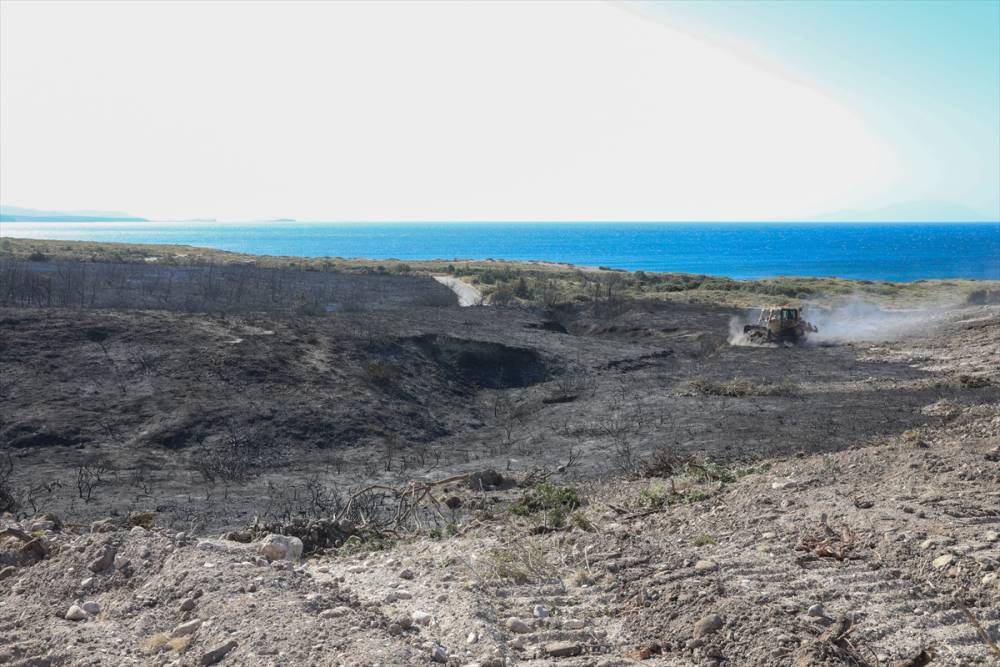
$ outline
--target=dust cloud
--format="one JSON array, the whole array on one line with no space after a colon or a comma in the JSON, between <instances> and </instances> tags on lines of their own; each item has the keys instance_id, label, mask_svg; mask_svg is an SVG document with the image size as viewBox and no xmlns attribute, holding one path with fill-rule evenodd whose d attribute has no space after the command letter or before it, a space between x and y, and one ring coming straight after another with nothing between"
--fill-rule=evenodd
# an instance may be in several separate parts
<instances>
[{"instance_id":1,"label":"dust cloud","mask_svg":"<svg viewBox=\"0 0 1000 667\"><path fill-rule=\"evenodd\" d=\"M937 326L946 310L945 306L910 309L887 310L859 297L855 297L836 307L803 306L803 318L817 327L819 332L809 334L806 342L816 344L847 342L867 342L891 340ZM752 308L742 315L730 318L728 340L732 346L758 346L775 347L772 343L751 343L743 334L744 324L756 322L760 311Z\"/></svg>"},{"instance_id":2,"label":"dust cloud","mask_svg":"<svg viewBox=\"0 0 1000 667\"><path fill-rule=\"evenodd\" d=\"M823 308L813 307L804 309L804 317L818 328L818 332L810 336L810 341L821 342L842 342L891 340L926 329L932 328L939 324L945 308L939 307L912 309L888 310L859 298L853 298L847 302L833 308Z\"/></svg>"}]
</instances>

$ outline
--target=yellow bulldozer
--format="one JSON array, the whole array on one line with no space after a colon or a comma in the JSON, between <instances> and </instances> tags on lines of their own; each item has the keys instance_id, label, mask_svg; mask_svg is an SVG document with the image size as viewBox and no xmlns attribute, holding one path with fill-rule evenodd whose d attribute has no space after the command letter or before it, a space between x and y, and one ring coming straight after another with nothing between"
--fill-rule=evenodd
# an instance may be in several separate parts
<instances>
[{"instance_id":1,"label":"yellow bulldozer","mask_svg":"<svg viewBox=\"0 0 1000 667\"><path fill-rule=\"evenodd\" d=\"M748 342L755 344L773 343L778 344L790 343L797 344L804 342L808 334L817 332L818 328L801 318L801 309L787 306L762 308L756 324L746 324L743 330L744 336Z\"/></svg>"}]
</instances>

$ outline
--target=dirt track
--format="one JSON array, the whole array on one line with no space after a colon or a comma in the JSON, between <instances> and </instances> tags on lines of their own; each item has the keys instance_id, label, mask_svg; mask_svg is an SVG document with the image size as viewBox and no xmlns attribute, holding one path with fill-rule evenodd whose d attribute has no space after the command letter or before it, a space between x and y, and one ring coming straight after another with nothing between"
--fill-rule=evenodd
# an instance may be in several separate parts
<instances>
[{"instance_id":1,"label":"dirt track","mask_svg":"<svg viewBox=\"0 0 1000 667\"><path fill-rule=\"evenodd\" d=\"M456 293L460 306L465 307L475 306L483 304L483 295L476 288L457 278L446 276L435 276L434 279L440 283L448 287Z\"/></svg>"}]
</instances>

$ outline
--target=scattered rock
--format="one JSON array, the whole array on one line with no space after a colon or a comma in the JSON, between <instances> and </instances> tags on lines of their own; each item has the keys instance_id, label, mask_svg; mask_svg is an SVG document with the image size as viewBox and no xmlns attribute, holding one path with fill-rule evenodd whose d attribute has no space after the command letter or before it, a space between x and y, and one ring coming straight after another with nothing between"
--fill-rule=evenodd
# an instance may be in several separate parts
<instances>
[{"instance_id":1,"label":"scattered rock","mask_svg":"<svg viewBox=\"0 0 1000 667\"><path fill-rule=\"evenodd\" d=\"M210 665L215 664L222 660L229 652L237 646L236 640L230 640L203 654L200 661L202 665Z\"/></svg>"},{"instance_id":2,"label":"scattered rock","mask_svg":"<svg viewBox=\"0 0 1000 667\"><path fill-rule=\"evenodd\" d=\"M394 619L394 623L404 630L408 629L412 626L413 620L409 615L405 614L401 614Z\"/></svg>"},{"instance_id":3,"label":"scattered rock","mask_svg":"<svg viewBox=\"0 0 1000 667\"><path fill-rule=\"evenodd\" d=\"M96 615L100 613L101 609L99 602L93 601L87 601L83 603L82 607L84 611L91 615Z\"/></svg>"},{"instance_id":4,"label":"scattered rock","mask_svg":"<svg viewBox=\"0 0 1000 667\"><path fill-rule=\"evenodd\" d=\"M448 659L448 652L443 646L435 642L432 644L431 651L431 661L439 663L447 663Z\"/></svg>"},{"instance_id":5,"label":"scattered rock","mask_svg":"<svg viewBox=\"0 0 1000 667\"><path fill-rule=\"evenodd\" d=\"M548 656L557 658L579 656L582 652L582 645L568 641L560 641L547 644L544 647L544 651Z\"/></svg>"},{"instance_id":6,"label":"scattered rock","mask_svg":"<svg viewBox=\"0 0 1000 667\"><path fill-rule=\"evenodd\" d=\"M258 553L269 561L279 561L283 560L294 561L298 561L301 557L303 550L303 542L297 537L280 535L271 533L264 537L261 541L257 549Z\"/></svg>"},{"instance_id":7,"label":"scattered rock","mask_svg":"<svg viewBox=\"0 0 1000 667\"><path fill-rule=\"evenodd\" d=\"M181 624L174 628L171 634L172 637L179 637L192 634L197 631L203 622L201 619L197 618Z\"/></svg>"},{"instance_id":8,"label":"scattered rock","mask_svg":"<svg viewBox=\"0 0 1000 667\"><path fill-rule=\"evenodd\" d=\"M432 615L426 612L419 610L417 610L412 613L411 618L412 622L419 625L429 625L432 619Z\"/></svg>"},{"instance_id":9,"label":"scattered rock","mask_svg":"<svg viewBox=\"0 0 1000 667\"><path fill-rule=\"evenodd\" d=\"M710 560L700 560L695 563L694 568L695 572L702 573L714 572L719 570L719 564Z\"/></svg>"},{"instance_id":10,"label":"scattered rock","mask_svg":"<svg viewBox=\"0 0 1000 667\"><path fill-rule=\"evenodd\" d=\"M80 621L88 618L87 612L78 605L71 605L63 618L67 620L76 621Z\"/></svg>"},{"instance_id":11,"label":"scattered rock","mask_svg":"<svg viewBox=\"0 0 1000 667\"><path fill-rule=\"evenodd\" d=\"M637 647L636 650L631 653L631 657L637 660L641 661L649 659L654 655L660 654L662 651L662 647L656 643L650 643Z\"/></svg>"},{"instance_id":12,"label":"scattered rock","mask_svg":"<svg viewBox=\"0 0 1000 667\"><path fill-rule=\"evenodd\" d=\"M114 562L117 550L115 546L111 544L105 544L99 556L94 559L88 566L91 571L96 573L101 572L109 568Z\"/></svg>"},{"instance_id":13,"label":"scattered rock","mask_svg":"<svg viewBox=\"0 0 1000 667\"><path fill-rule=\"evenodd\" d=\"M816 603L808 608L807 614L814 617L827 617L826 611L824 607L821 603Z\"/></svg>"},{"instance_id":14,"label":"scattered rock","mask_svg":"<svg viewBox=\"0 0 1000 667\"><path fill-rule=\"evenodd\" d=\"M955 558L954 554L944 554L939 556L932 561L932 566L937 569L943 569L949 566L954 562Z\"/></svg>"},{"instance_id":15,"label":"scattered rock","mask_svg":"<svg viewBox=\"0 0 1000 667\"><path fill-rule=\"evenodd\" d=\"M470 632L466 639L466 643L470 645L477 643L479 639L478 633L474 632Z\"/></svg>"},{"instance_id":16,"label":"scattered rock","mask_svg":"<svg viewBox=\"0 0 1000 667\"><path fill-rule=\"evenodd\" d=\"M107 518L101 520L95 521L90 524L90 533L106 533L116 531L116 526L111 518Z\"/></svg>"},{"instance_id":17,"label":"scattered rock","mask_svg":"<svg viewBox=\"0 0 1000 667\"><path fill-rule=\"evenodd\" d=\"M193 610L196 604L196 600L192 598L188 598L183 600L180 606L180 611L185 612Z\"/></svg>"},{"instance_id":18,"label":"scattered rock","mask_svg":"<svg viewBox=\"0 0 1000 667\"><path fill-rule=\"evenodd\" d=\"M7 566L0 569L0 580L6 579L15 575L17 570L15 566Z\"/></svg>"},{"instance_id":19,"label":"scattered rock","mask_svg":"<svg viewBox=\"0 0 1000 667\"><path fill-rule=\"evenodd\" d=\"M566 619L562 622L561 627L566 630L582 629L586 626L586 622L581 619Z\"/></svg>"},{"instance_id":20,"label":"scattered rock","mask_svg":"<svg viewBox=\"0 0 1000 667\"><path fill-rule=\"evenodd\" d=\"M721 616L717 614L709 614L697 622L693 629L693 635L696 640L706 636L713 634L723 627L724 622Z\"/></svg>"},{"instance_id":21,"label":"scattered rock","mask_svg":"<svg viewBox=\"0 0 1000 667\"><path fill-rule=\"evenodd\" d=\"M408 569L404 569L399 573L399 577L403 579L410 580L414 579L415 575L412 570Z\"/></svg>"},{"instance_id":22,"label":"scattered rock","mask_svg":"<svg viewBox=\"0 0 1000 667\"><path fill-rule=\"evenodd\" d=\"M997 559L983 554L978 554L974 556L974 561L979 565L982 570L988 571L997 570L1000 564Z\"/></svg>"},{"instance_id":23,"label":"scattered rock","mask_svg":"<svg viewBox=\"0 0 1000 667\"><path fill-rule=\"evenodd\" d=\"M531 628L527 623L520 619L515 617L509 617L506 622L506 627L514 633L523 634L531 632Z\"/></svg>"},{"instance_id":24,"label":"scattered rock","mask_svg":"<svg viewBox=\"0 0 1000 667\"><path fill-rule=\"evenodd\" d=\"M318 615L322 618L333 618L345 616L351 613L351 608L346 606L340 606L324 610Z\"/></svg>"},{"instance_id":25,"label":"scattered rock","mask_svg":"<svg viewBox=\"0 0 1000 667\"><path fill-rule=\"evenodd\" d=\"M535 605L533 609L533 616L536 618L546 618L550 615L547 609L544 605Z\"/></svg>"},{"instance_id":26,"label":"scattered rock","mask_svg":"<svg viewBox=\"0 0 1000 667\"><path fill-rule=\"evenodd\" d=\"M790 479L780 480L772 482L771 487L774 490L787 490L794 489L798 487L798 482L794 480Z\"/></svg>"}]
</instances>

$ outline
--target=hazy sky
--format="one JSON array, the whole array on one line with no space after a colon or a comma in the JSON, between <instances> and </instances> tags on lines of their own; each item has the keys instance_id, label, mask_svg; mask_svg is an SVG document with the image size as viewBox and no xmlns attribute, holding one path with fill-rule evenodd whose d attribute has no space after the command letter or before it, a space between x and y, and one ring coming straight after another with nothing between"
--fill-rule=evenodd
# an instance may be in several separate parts
<instances>
[{"instance_id":1,"label":"hazy sky","mask_svg":"<svg viewBox=\"0 0 1000 667\"><path fill-rule=\"evenodd\" d=\"M279 217L336 220L704 220L797 218L841 209L874 208L904 202L951 202L1000 220L1000 1L971 2L803 3L404 2L400 3L4 2L0 5L0 194L3 203L46 209L115 209L155 218L214 217L224 219Z\"/></svg>"}]
</instances>

